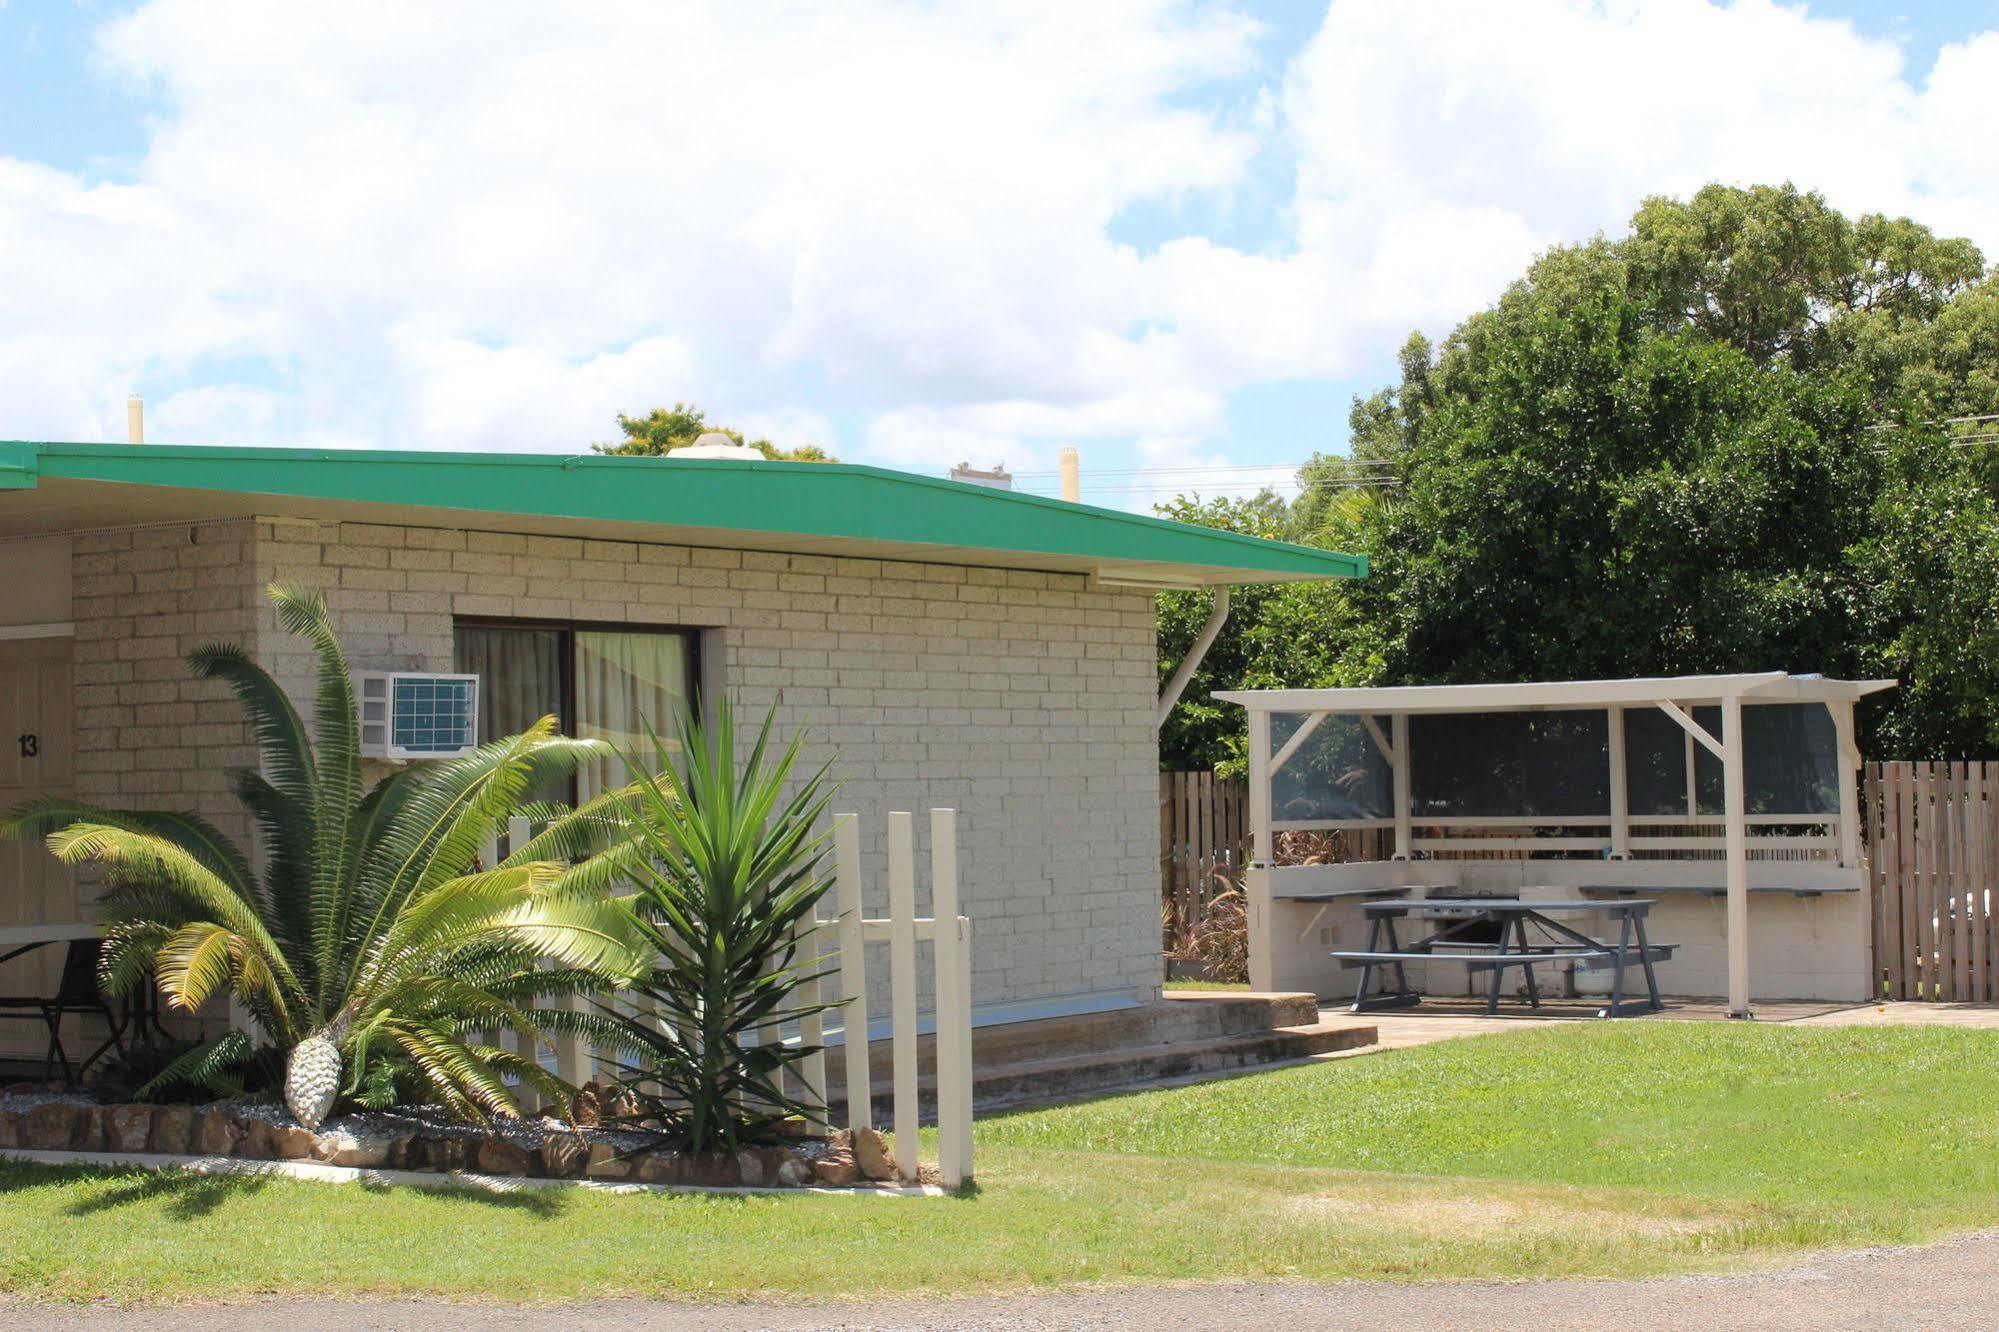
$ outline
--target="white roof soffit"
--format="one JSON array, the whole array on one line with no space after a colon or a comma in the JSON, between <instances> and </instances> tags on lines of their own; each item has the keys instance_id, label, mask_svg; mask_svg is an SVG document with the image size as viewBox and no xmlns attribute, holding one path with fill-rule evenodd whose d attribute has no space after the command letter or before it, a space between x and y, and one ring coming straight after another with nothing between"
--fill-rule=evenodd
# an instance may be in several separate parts
<instances>
[{"instance_id":1,"label":"white roof soffit","mask_svg":"<svg viewBox=\"0 0 1999 1332\"><path fill-rule=\"evenodd\" d=\"M1211 697L1262 712L1325 712L1338 714L1463 713L1517 710L1591 709L1614 705L1649 705L1664 701L1699 704L1737 695L1746 703L1816 702L1850 701L1897 686L1894 680L1846 681L1817 676L1760 673L1609 680L1327 689L1216 691Z\"/></svg>"}]
</instances>

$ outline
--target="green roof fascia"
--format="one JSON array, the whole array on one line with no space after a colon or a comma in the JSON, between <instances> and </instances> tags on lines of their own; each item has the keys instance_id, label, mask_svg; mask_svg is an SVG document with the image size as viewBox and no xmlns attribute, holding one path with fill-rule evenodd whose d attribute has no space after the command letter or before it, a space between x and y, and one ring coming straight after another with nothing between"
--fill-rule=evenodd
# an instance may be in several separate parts
<instances>
[{"instance_id":1,"label":"green roof fascia","mask_svg":"<svg viewBox=\"0 0 1999 1332\"><path fill-rule=\"evenodd\" d=\"M1365 578L1366 557L1289 544L1108 509L855 464L430 451L0 442L0 489L33 487L39 477L305 499L386 504L890 542L1223 569L1293 578Z\"/></svg>"}]
</instances>

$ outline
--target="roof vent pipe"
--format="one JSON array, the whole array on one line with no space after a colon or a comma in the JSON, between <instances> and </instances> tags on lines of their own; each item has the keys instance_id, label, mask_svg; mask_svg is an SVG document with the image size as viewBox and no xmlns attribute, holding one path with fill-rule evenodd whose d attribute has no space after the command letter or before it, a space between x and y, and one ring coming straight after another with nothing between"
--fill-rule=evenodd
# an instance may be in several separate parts
<instances>
[{"instance_id":1,"label":"roof vent pipe","mask_svg":"<svg viewBox=\"0 0 1999 1332\"><path fill-rule=\"evenodd\" d=\"M1064 501L1073 503L1080 502L1080 453L1074 446L1064 446L1058 453L1061 484L1061 496Z\"/></svg>"},{"instance_id":2,"label":"roof vent pipe","mask_svg":"<svg viewBox=\"0 0 1999 1332\"><path fill-rule=\"evenodd\" d=\"M727 434L711 431L700 434L693 444L669 451L665 456L670 459L697 460L724 460L762 462L766 460L761 451L750 445L738 443Z\"/></svg>"},{"instance_id":3,"label":"roof vent pipe","mask_svg":"<svg viewBox=\"0 0 1999 1332\"><path fill-rule=\"evenodd\" d=\"M143 407L142 398L136 394L128 395L127 406L127 443L135 445L144 444Z\"/></svg>"}]
</instances>

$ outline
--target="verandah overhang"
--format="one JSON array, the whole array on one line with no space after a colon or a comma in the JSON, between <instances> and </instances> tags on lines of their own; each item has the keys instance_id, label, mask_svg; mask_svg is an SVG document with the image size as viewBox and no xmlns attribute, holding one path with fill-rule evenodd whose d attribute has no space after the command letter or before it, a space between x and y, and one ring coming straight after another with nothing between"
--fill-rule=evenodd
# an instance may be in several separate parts
<instances>
[{"instance_id":1,"label":"verandah overhang","mask_svg":"<svg viewBox=\"0 0 1999 1332\"><path fill-rule=\"evenodd\" d=\"M1853 707L1859 698L1895 686L1893 680L1853 681L1771 672L1642 679L1337 689L1222 691L1214 695L1249 711L1249 807L1254 861L1271 864L1275 832L1286 827L1393 827L1397 860L1420 854L1413 832L1417 824L1509 825L1520 834L1520 848L1569 853L1594 845L1590 839L1542 835L1541 828L1561 824L1608 826L1605 858L1622 859L1633 854L1632 823L1680 816L1634 815L1630 805L1631 775L1626 770L1626 719L1633 710L1665 717L1685 735L1685 823L1697 822L1696 748L1719 763L1727 912L1729 1010L1744 1017L1750 1013L1748 902L1751 817L1745 787L1744 708L1760 705L1823 704L1837 751L1836 805L1824 821L1835 835L1839 865L1857 865L1860 854L1857 803L1858 748L1854 736ZM1586 710L1605 714L1601 778L1609 801L1604 811L1579 818L1561 816L1579 811L1541 811L1513 816L1450 819L1427 816L1412 797L1413 760L1410 718ZM1385 819L1354 818L1285 820L1273 809L1273 784L1329 718L1355 718L1389 772L1392 784ZM1280 716L1297 720L1274 744L1273 721ZM1706 709L1717 713L1713 729L1695 716ZM1796 822L1797 814L1786 810L1766 822ZM1478 754L1459 754L1456 763L1478 763Z\"/></svg>"}]
</instances>

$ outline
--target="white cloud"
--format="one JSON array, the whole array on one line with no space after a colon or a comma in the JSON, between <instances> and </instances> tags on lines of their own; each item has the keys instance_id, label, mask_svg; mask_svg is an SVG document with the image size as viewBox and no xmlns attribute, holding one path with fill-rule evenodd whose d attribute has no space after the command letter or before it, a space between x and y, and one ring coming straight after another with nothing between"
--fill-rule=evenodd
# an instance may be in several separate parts
<instances>
[{"instance_id":1,"label":"white cloud","mask_svg":"<svg viewBox=\"0 0 1999 1332\"><path fill-rule=\"evenodd\" d=\"M849 455L935 469L963 459L1049 469L1062 442L1143 441L1133 460L1243 457L1255 440L1216 451L1232 390L1261 380L1379 374L1411 325L1439 331L1492 298L1540 248L1621 226L1641 197L1725 181L1796 180L1850 210L1906 211L1999 249L1999 149L1982 129L1999 72L1999 33L1947 48L1922 87L1907 78L1898 48L1792 6L1674 0L1339 2L1286 69L1260 67L1255 26L1229 8L1153 0L854 0L846 5L604 2L560 11L523 3L304 4L155 0L101 31L102 69L155 91L164 108L131 181L107 185L0 157L0 434L118 437L125 391L151 396L157 437L510 448L577 448L611 433L613 414L683 399L780 442L834 443ZM1142 252L1110 237L1132 205L1207 199L1225 217L1240 199L1290 195L1255 251L1194 232ZM858 438L833 439L832 419L863 421ZM1256 177L1294 161L1295 181Z\"/></svg>"},{"instance_id":2,"label":"white cloud","mask_svg":"<svg viewBox=\"0 0 1999 1332\"><path fill-rule=\"evenodd\" d=\"M1043 0L774 6L606 4L555 15L541 6L474 4L285 6L157 0L102 32L101 62L117 76L154 86L168 106L132 186L91 188L59 172L0 159L0 286L46 298L0 316L0 368L17 361L71 383L37 399L10 398L14 433L73 434L103 425L93 400L105 377L173 386L217 362L259 362L251 380L215 395L214 429L239 429L248 393L277 391L262 425L291 435L374 436L441 446L570 448L604 434L614 412L691 398L720 418L823 426L825 404L793 397L798 380L826 386L845 403L942 410L1024 396L1088 414L1171 373L1170 355L1121 333L1146 312L1136 258L1105 236L1107 223L1134 199L1227 187L1245 170L1253 139L1175 101L1192 83L1249 68L1253 27L1232 13L1188 14L1167 0L1070 5ZM184 425L199 431L199 396L181 396ZM71 345L47 347L55 307Z\"/></svg>"}]
</instances>

